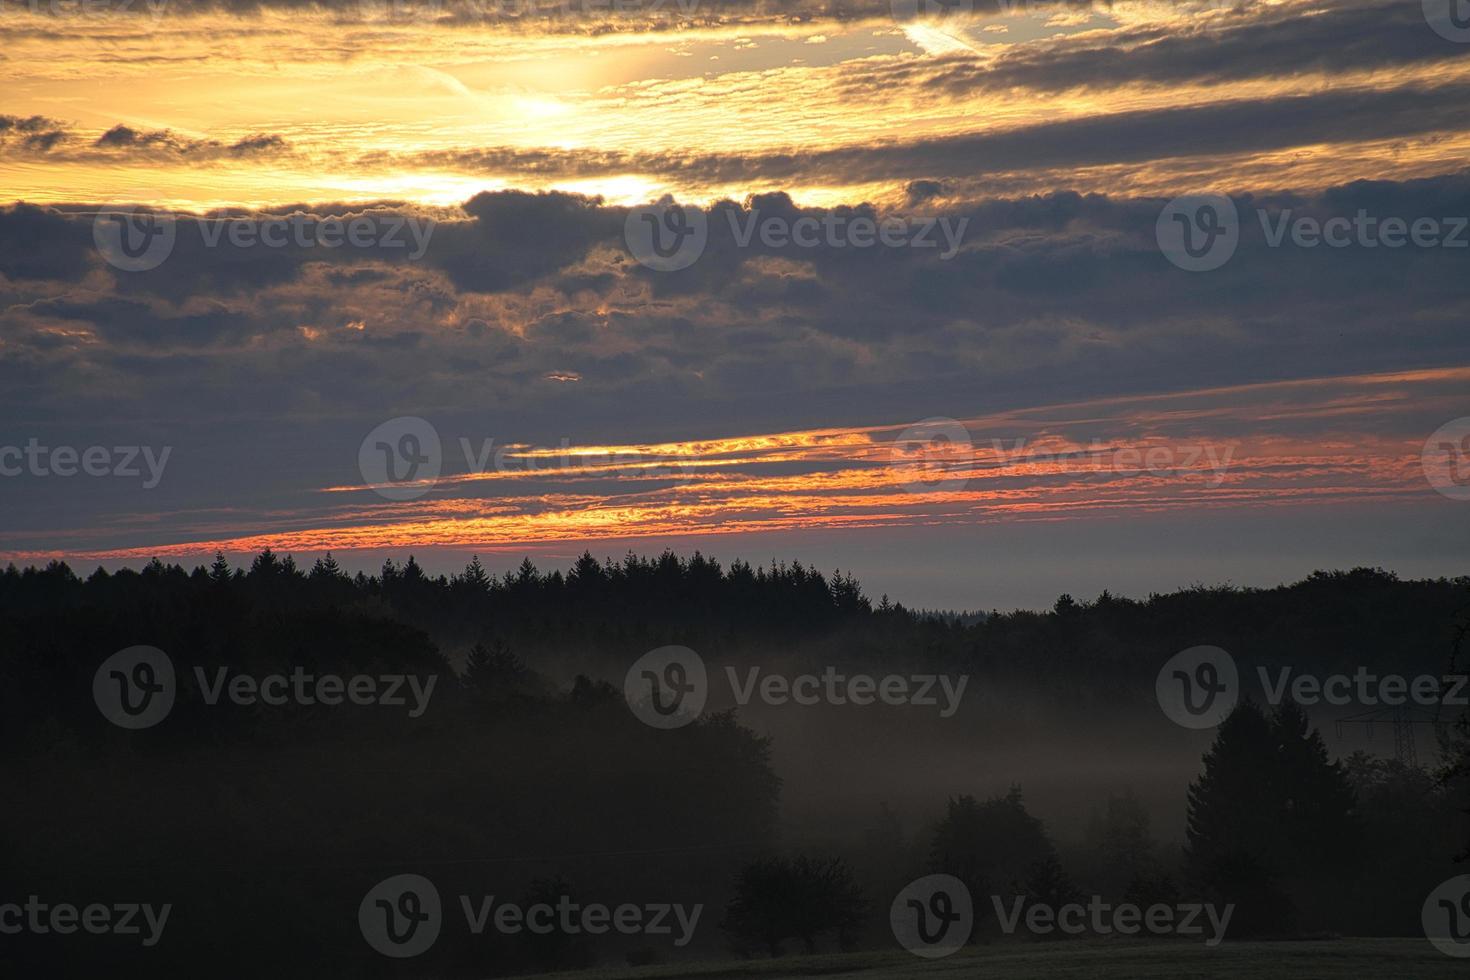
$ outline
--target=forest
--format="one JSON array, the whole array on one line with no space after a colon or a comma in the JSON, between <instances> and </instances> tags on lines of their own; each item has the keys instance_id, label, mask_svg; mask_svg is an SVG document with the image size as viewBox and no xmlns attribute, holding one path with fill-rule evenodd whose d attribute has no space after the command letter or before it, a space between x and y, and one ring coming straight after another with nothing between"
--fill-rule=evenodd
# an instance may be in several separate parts
<instances>
[{"instance_id":1,"label":"forest","mask_svg":"<svg viewBox=\"0 0 1470 980\"><path fill-rule=\"evenodd\" d=\"M989 896L1056 906L1097 896L1112 902L1233 904L1229 939L1419 935L1423 896L1460 869L1466 850L1467 719L1459 708L1425 724L1417 760L1395 758L1383 739L1373 751L1330 749L1331 719L1251 689L1215 731L1185 734L1162 716L1153 694L1158 667L1181 648L1209 642L1235 653L1243 665L1326 671L1461 674L1470 580L1404 581L1375 569L1320 573L1281 588L1196 587L1141 599L1060 597L1048 611L936 613L868 597L853 576L792 563L723 565L699 554L599 561L586 554L566 571L520 567L494 576L476 559L455 576L428 576L412 558L349 577L329 555L306 566L266 550L244 567L149 565L81 576L62 564L0 572L0 729L8 744L0 893L171 903L167 939L147 948L96 935L60 947L32 934L4 946L12 965L96 969L131 961L177 968L207 960L219 975L420 975L502 975L610 964L782 956L894 946L885 910L905 884L928 873L954 874L975 896L973 943L1028 941L1005 931ZM642 653L670 643L690 647L713 663L957 672L985 693L954 718L913 723L896 707L814 709L797 728L721 703L679 731L655 731L627 710L622 675ZM361 940L352 911L377 880L409 871L431 878L449 906L457 895L699 906L706 912L687 946L653 936L472 933L447 929L416 966L379 956ZM1072 715L1091 741L1173 742L1194 761L1180 779L1149 791L1122 779L1036 804L1032 792L1068 762L1052 741L996 762L995 745L1036 740ZM91 694L107 657L140 644L165 652L178 684L166 719L134 731L111 723ZM238 678L414 678L419 713L386 701L260 696L270 689L225 686ZM794 741L825 770L861 772L882 799L834 795L792 757ZM914 761L895 774L848 736L858 726L906 743ZM926 765L926 752L954 751L956 767Z\"/></svg>"}]
</instances>

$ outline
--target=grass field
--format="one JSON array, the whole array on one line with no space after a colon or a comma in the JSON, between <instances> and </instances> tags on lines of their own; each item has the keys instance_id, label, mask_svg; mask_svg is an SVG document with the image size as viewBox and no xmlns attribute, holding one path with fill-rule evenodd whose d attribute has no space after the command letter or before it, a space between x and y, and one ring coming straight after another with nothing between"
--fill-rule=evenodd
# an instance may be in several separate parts
<instances>
[{"instance_id":1,"label":"grass field","mask_svg":"<svg viewBox=\"0 0 1470 980\"><path fill-rule=\"evenodd\" d=\"M1085 980L1102 977L1124 980L1374 980L1462 980L1470 975L1470 963L1443 955L1422 939L1344 939L1323 941L1225 943L1211 950L1199 944L1123 942L1068 942L971 948L937 961L927 961L904 952L860 953L718 963L669 965L633 970L599 970L555 975L566 980L654 980L658 978L756 978L851 977L866 980L899 980L906 977L945 978L976 977L1000 980Z\"/></svg>"}]
</instances>

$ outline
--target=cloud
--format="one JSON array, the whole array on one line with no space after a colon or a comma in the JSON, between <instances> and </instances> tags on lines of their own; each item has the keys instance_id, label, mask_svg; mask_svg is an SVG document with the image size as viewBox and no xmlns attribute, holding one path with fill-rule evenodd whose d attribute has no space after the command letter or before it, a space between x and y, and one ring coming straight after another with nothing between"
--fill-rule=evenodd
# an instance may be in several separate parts
<instances>
[{"instance_id":1,"label":"cloud","mask_svg":"<svg viewBox=\"0 0 1470 980\"><path fill-rule=\"evenodd\" d=\"M422 501L384 503L362 482L319 488L292 509L253 516L276 525L268 534L238 534L241 513L202 514L188 530L169 539L150 527L122 535L147 542L110 547L113 528L69 536L60 550L28 550L31 533L0 534L0 552L25 559L63 556L138 560L157 555L183 558L274 549L303 552L428 548L499 550L557 543L884 527L952 527L1239 511L1413 500L1426 492L1417 465L1424 419L1463 408L1470 367L1328 378L1041 405L942 423L949 441L942 453L926 447L928 429L905 423L762 433L667 443L537 445L485 437L442 439L445 474ZM575 372L556 372L549 381L574 382Z\"/></svg>"},{"instance_id":2,"label":"cloud","mask_svg":"<svg viewBox=\"0 0 1470 980\"><path fill-rule=\"evenodd\" d=\"M891 3L887 0L689 0L644 0L638 3L611 3L606 0L165 0L131 0L108 8L113 13L143 17L202 17L224 13L245 16L277 10L332 13L350 22L387 23L422 22L444 28L497 25L515 30L593 34L723 25L806 22L847 22L878 19L912 19L920 8L918 4ZM56 0L25 6L26 11L59 19L77 16L80 0ZM1083 9L1094 6L1093 0L1025 0L1028 10ZM975 0L972 11L981 17L1014 13L1015 0Z\"/></svg>"},{"instance_id":3,"label":"cloud","mask_svg":"<svg viewBox=\"0 0 1470 980\"><path fill-rule=\"evenodd\" d=\"M229 142L183 136L168 130L141 131L119 124L94 137L56 120L38 116L26 117L0 116L0 144L14 155L33 158L55 165L70 162L141 162L165 160L200 163L221 160L241 160L289 156L293 149L281 135L257 134Z\"/></svg>"},{"instance_id":4,"label":"cloud","mask_svg":"<svg viewBox=\"0 0 1470 980\"><path fill-rule=\"evenodd\" d=\"M56 280L80 280L95 256L89 225L83 225L71 215L59 209L18 203L0 209L0 275L13 279Z\"/></svg>"},{"instance_id":5,"label":"cloud","mask_svg":"<svg viewBox=\"0 0 1470 980\"><path fill-rule=\"evenodd\" d=\"M800 180L817 184L892 181L920 172L926 180L971 179L986 175L1128 163L1155 163L1172 158L1215 156L1230 158L1313 144L1417 137L1462 129L1460 106L1470 99L1470 81L1386 89L1352 89L1286 97L1232 100L1198 105L1106 113L991 132L937 136L897 142L810 149L803 152L698 153L491 149L426 152L410 162L423 167L448 167L472 173L517 174L578 178L635 173L685 180L704 185L753 185Z\"/></svg>"},{"instance_id":6,"label":"cloud","mask_svg":"<svg viewBox=\"0 0 1470 980\"><path fill-rule=\"evenodd\" d=\"M674 416L696 428L738 419L844 417L910 404L917 393L941 403L932 414L958 414L948 402L979 386L987 398L1022 395L1040 383L1093 392L1156 385L1175 377L1240 382L1266 362L1287 376L1313 373L1324 345L1350 370L1470 361L1462 320L1470 308L1463 253L1453 249L1269 248L1254 209L1323 218L1364 209L1405 218L1470 214L1470 178L1462 174L1421 181L1354 183L1319 194L1241 196L1242 241L1226 267L1198 277L1165 262L1153 235L1163 200L1068 193L966 203L934 198L908 212L871 207L805 208L779 192L707 208L708 240L699 261L677 273L656 273L632 260L622 238L627 209L575 194L481 194L440 219L417 262L400 248L236 245L225 232L211 248L201 233L221 216L181 216L174 254L150 273L116 272L91 248L92 209L0 209L4 337L0 405L14 417L84 418L98 403L69 387L78 376L116 379L117 387L93 388L114 419L163 411L163 389L191 404L263 384L272 394L260 410L289 418L328 398L348 414L390 395L406 407L496 405L553 432L580 417L591 427L657 428ZM943 237L932 223L924 233L934 247L853 247L841 237L854 221L911 220L915 234L931 217L964 229L952 258L941 260ZM370 214L383 226L431 215L399 205L313 208L305 224ZM762 239L758 222L839 229L809 247ZM407 373L398 353L409 346L427 372ZM576 374L575 386L546 380Z\"/></svg>"},{"instance_id":7,"label":"cloud","mask_svg":"<svg viewBox=\"0 0 1470 980\"><path fill-rule=\"evenodd\" d=\"M13 524L44 536L93 514L87 545L212 540L323 527L313 488L356 483L356 449L364 433L395 414L432 418L456 453L459 436L555 446L561 441L616 445L903 422L929 416L973 418L1000 410L1175 390L1249 386L1268 368L1273 379L1319 378L1326 355L1339 374L1470 366L1470 290L1463 249L1269 248L1255 209L1323 219L1364 210L1403 217L1470 215L1470 174L1424 180L1353 182L1316 194L1241 195L1242 239L1233 260L1214 272L1193 275L1168 264L1154 239L1162 198L1066 193L972 201L930 197L909 209L804 207L782 192L710 205L705 253L686 270L659 274L635 262L621 239L628 209L572 193L490 193L439 214L396 203L283 209L305 225L369 214L382 223L435 216L439 222L418 261L398 249L238 246L223 232L211 248L201 233L232 215L180 215L175 252L155 271L129 274L109 267L92 246L93 206L0 208L0 411L15 439L34 434L55 444L175 446L170 479L149 497L85 482L45 489L0 480L0 500ZM928 216L966 224L959 250L946 261L935 248L852 246L820 237L808 248L745 234L755 220L823 226ZM891 499L866 509L771 483L745 527L794 528L827 513L830 525L890 520ZM1349 420L1345 445L1384 424L1383 405L1366 396L1336 407ZM572 515L585 487L560 488L549 502L516 489L514 508ZM1450 408L1438 394L1395 424L1400 442ZM651 497L634 502L649 533L677 531ZM715 484L691 528L732 517ZM449 506L442 519L481 520L490 501ZM1301 435L1283 415L1270 432ZM384 522L344 513L344 527ZM453 522L423 529L424 540L450 531ZM597 513L615 512L618 501L600 496ZM485 534L510 534L516 524L490 524ZM229 506L232 516L193 515Z\"/></svg>"},{"instance_id":8,"label":"cloud","mask_svg":"<svg viewBox=\"0 0 1470 980\"><path fill-rule=\"evenodd\" d=\"M1427 30L1420 7L1391 0L1333 0L1323 3L1243 7L1231 18L1103 30L1007 49L990 60L953 56L938 61L881 65L871 78L855 77L845 82L847 90L874 83L919 85L958 96L1017 88L1040 92L1188 83L1220 85L1255 79L1366 73L1463 60L1465 51Z\"/></svg>"},{"instance_id":9,"label":"cloud","mask_svg":"<svg viewBox=\"0 0 1470 980\"><path fill-rule=\"evenodd\" d=\"M139 152L148 154L201 159L236 158L253 154L275 155L288 150L289 146L282 136L271 134L258 134L226 144L213 140L204 140L181 137L167 130L141 132L123 125L117 125L102 134L92 145L98 149Z\"/></svg>"},{"instance_id":10,"label":"cloud","mask_svg":"<svg viewBox=\"0 0 1470 980\"><path fill-rule=\"evenodd\" d=\"M0 114L0 145L12 152L23 151L45 154L69 137L62 123L39 115L24 117Z\"/></svg>"}]
</instances>

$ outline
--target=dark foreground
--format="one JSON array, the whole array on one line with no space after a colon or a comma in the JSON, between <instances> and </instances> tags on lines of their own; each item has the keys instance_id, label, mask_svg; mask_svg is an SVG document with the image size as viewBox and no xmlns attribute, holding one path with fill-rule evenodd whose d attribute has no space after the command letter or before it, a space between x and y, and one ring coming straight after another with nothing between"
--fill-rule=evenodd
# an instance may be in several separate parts
<instances>
[{"instance_id":1,"label":"dark foreground","mask_svg":"<svg viewBox=\"0 0 1470 980\"><path fill-rule=\"evenodd\" d=\"M785 978L824 976L890 980L908 977L987 977L999 980L1065 980L1104 977L1124 980L1331 980L1365 977L1375 980L1431 980L1466 976L1466 962L1443 955L1422 939L1341 939L1292 942L1228 942L1212 949L1194 943L1078 942L971 948L944 959L925 960L904 952L838 954L736 963L684 964L633 970L582 971L554 976L587 980L632 980L681 977L706 978L734 977Z\"/></svg>"}]
</instances>

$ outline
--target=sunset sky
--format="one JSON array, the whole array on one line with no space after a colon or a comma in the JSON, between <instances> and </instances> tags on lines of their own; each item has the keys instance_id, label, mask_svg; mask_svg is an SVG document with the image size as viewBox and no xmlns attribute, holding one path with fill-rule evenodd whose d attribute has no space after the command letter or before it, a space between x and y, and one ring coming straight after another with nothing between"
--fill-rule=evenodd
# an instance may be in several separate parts
<instances>
[{"instance_id":1,"label":"sunset sky","mask_svg":"<svg viewBox=\"0 0 1470 980\"><path fill-rule=\"evenodd\" d=\"M0 476L0 561L136 564L155 555L188 564L272 546L308 563L327 549L354 570L411 554L432 571L454 571L474 552L494 567L661 549L838 566L910 605L970 608L1049 605L1057 594L1141 593L1203 582L1270 585L1324 567L1377 564L1411 575L1465 574L1470 503L1431 486L1430 434L1470 415L1470 246L1270 246L1270 223L1282 216L1432 219L1452 232L1470 211L1470 43L1430 0L1054 3L765 0L262 0L0 0L0 446L171 447L161 478ZM741 245L725 230L753 217L929 221L965 230L955 248ZM420 249L317 245L208 242L224 217L355 218L431 231ZM1228 194L1239 208L1240 246L1219 269L1179 269L1160 249L1161 210L1177 195ZM440 473L409 500L379 493L359 462L365 438L385 421L412 416L429 422L441 443ZM709 246L688 268L663 272L638 263L623 238L631 209L667 197L708 213ZM93 234L99 214L137 205L176 216L177 244L157 268L131 272L108 263Z\"/></svg>"}]
</instances>

